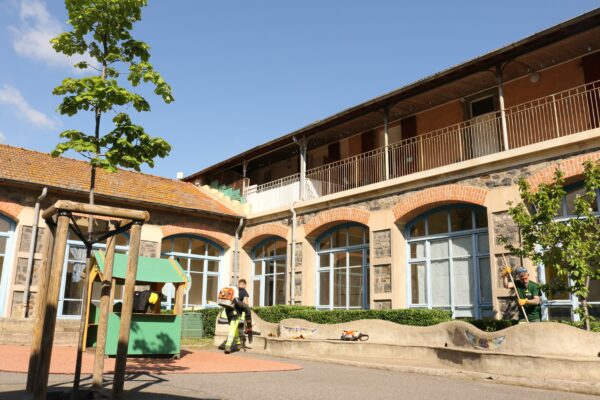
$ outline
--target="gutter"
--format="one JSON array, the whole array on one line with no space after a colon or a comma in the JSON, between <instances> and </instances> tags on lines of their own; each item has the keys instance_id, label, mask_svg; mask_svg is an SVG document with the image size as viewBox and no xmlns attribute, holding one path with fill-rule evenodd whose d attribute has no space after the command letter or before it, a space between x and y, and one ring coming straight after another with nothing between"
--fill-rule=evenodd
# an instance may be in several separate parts
<instances>
[{"instance_id":1,"label":"gutter","mask_svg":"<svg viewBox=\"0 0 600 400\"><path fill-rule=\"evenodd\" d=\"M32 277L34 258L37 241L38 223L40 212L40 204L45 198L48 191L47 187L43 187L41 195L37 199L35 204L33 221L28 260L24 293L23 298L23 303L24 307L23 312L23 319L28 317L29 304L30 286Z\"/></svg>"}]
</instances>

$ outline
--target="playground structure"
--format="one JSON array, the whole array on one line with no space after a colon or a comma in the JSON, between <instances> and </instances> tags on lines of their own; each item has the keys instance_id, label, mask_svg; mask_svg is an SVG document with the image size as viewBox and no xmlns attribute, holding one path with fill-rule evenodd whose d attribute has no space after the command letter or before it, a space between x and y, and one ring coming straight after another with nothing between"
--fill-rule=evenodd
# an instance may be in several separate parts
<instances>
[{"instance_id":1,"label":"playground structure","mask_svg":"<svg viewBox=\"0 0 600 400\"><path fill-rule=\"evenodd\" d=\"M46 250L40 273L39 291L37 297L33 337L30 354L26 391L32 393L35 400L46 399L48 382L61 280L59 278L64 265L69 228L89 248L84 277L84 298L87 298L87 284L91 269L91 249L94 243L107 240L107 247L102 284L97 333L97 340L93 379L93 387L99 390L102 386L107 327L110 308L113 264L115 255L115 236L124 232L130 231L130 248L127 258L124 282L125 282L113 381L113 398L120 398L123 391L132 317L132 313L139 254L142 225L149 220L149 212L104 206L86 204L63 200L59 200L44 211L42 215L48 227L45 239ZM75 220L75 216L97 217L117 221L110 231L94 233L93 239L85 237ZM83 311L73 389L74 398L78 393L81 368L81 362L87 318L87 306Z\"/></svg>"}]
</instances>

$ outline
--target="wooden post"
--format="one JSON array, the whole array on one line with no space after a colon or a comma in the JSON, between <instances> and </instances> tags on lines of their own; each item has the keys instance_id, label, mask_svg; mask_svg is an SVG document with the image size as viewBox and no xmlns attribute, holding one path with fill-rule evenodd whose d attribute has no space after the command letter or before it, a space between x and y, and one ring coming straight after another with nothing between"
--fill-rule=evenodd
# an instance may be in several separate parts
<instances>
[{"instance_id":1,"label":"wooden post","mask_svg":"<svg viewBox=\"0 0 600 400\"><path fill-rule=\"evenodd\" d=\"M58 217L52 261L46 296L44 317L41 335L41 345L39 349L39 357L37 375L34 385L34 399L39 400L45 400L46 396L51 357L55 328L58 302L61 283L61 275L65 259L66 246L69 226L69 213L64 211L59 211Z\"/></svg>"},{"instance_id":2,"label":"wooden post","mask_svg":"<svg viewBox=\"0 0 600 400\"><path fill-rule=\"evenodd\" d=\"M103 374L106 340L106 335L109 315L112 309L111 297L112 285L112 281L114 258L116 243L116 235L107 239L107 249L104 264L104 270L102 274L100 308L99 322L98 322L94 365L92 385L94 390L101 390L103 382Z\"/></svg>"},{"instance_id":3,"label":"wooden post","mask_svg":"<svg viewBox=\"0 0 600 400\"><path fill-rule=\"evenodd\" d=\"M37 373L39 356L39 351L41 344L47 294L48 285L54 245L55 228L48 223L44 240L45 238L45 244L44 255L38 277L38 287L35 306L35 317L33 329L33 336L30 353L26 390L29 394L33 392L35 381L38 375Z\"/></svg>"},{"instance_id":4,"label":"wooden post","mask_svg":"<svg viewBox=\"0 0 600 400\"><path fill-rule=\"evenodd\" d=\"M174 314L177 315L182 315L183 312L184 298L186 286L186 283L179 283L176 287L175 299Z\"/></svg>"},{"instance_id":5,"label":"wooden post","mask_svg":"<svg viewBox=\"0 0 600 400\"><path fill-rule=\"evenodd\" d=\"M76 400L80 384L81 373L83 352L85 351L86 332L87 330L89 315L89 300L91 297L91 287L92 283L89 279L92 267L93 257L91 244L86 251L86 260L83 281L82 305L79 330L78 345L74 375L74 380L72 398Z\"/></svg>"},{"instance_id":6,"label":"wooden post","mask_svg":"<svg viewBox=\"0 0 600 400\"><path fill-rule=\"evenodd\" d=\"M122 308L120 326L113 384L113 399L120 399L123 391L128 349L134 296L138 262L142 222L137 220L133 225L130 232L130 251L129 251Z\"/></svg>"}]
</instances>

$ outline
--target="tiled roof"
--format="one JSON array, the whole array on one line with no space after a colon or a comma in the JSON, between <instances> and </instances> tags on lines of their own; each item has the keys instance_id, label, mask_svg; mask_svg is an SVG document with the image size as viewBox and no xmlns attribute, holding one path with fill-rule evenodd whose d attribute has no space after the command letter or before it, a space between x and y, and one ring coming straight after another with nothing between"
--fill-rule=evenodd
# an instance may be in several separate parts
<instances>
[{"instance_id":1,"label":"tiled roof","mask_svg":"<svg viewBox=\"0 0 600 400\"><path fill-rule=\"evenodd\" d=\"M97 168L95 193L100 197L105 196L161 205L235 216L241 215L237 211L190 183L131 171L120 170L114 174ZM89 192L90 168L88 163L65 157L55 158L45 153L0 144L0 180L32 183L46 186L81 192Z\"/></svg>"}]
</instances>

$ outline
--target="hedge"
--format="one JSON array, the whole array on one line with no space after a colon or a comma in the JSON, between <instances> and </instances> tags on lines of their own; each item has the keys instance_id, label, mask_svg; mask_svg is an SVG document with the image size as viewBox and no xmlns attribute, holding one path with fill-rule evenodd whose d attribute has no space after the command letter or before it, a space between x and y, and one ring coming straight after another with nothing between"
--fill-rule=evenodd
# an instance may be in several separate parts
<instances>
[{"instance_id":1,"label":"hedge","mask_svg":"<svg viewBox=\"0 0 600 400\"><path fill-rule=\"evenodd\" d=\"M313 307L305 306L291 306L280 305L269 307L257 307L253 309L260 318L268 322L277 323L282 320L292 318L303 319L314 323L327 324L343 323L363 319L379 319L394 322L402 325L421 326L428 326L452 320L450 311L423 309L366 310L318 310ZM464 321L469 323L486 332L496 332L516 324L516 320L481 320L465 319ZM214 337L216 320L221 308L210 308L194 311L202 314L204 318L204 337ZM592 321L592 331L600 333L600 321ZM561 322L579 328L583 327L582 322Z\"/></svg>"}]
</instances>

